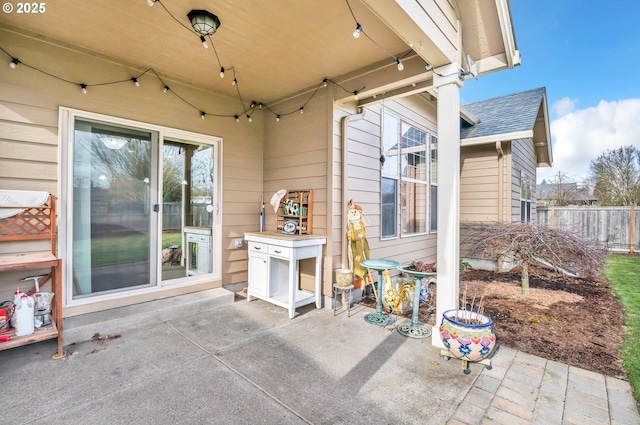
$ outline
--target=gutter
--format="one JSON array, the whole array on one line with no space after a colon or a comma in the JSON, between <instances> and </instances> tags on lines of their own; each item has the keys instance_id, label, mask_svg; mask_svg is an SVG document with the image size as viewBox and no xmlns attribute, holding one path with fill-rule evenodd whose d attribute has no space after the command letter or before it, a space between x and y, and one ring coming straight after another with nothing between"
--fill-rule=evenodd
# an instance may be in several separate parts
<instances>
[{"instance_id":1,"label":"gutter","mask_svg":"<svg viewBox=\"0 0 640 425\"><path fill-rule=\"evenodd\" d=\"M348 162L348 128L350 122L364 119L364 110L363 112L343 117L341 123L341 139L342 159L341 163L342 181L342 206L341 231L341 268L345 269L349 267L348 263L347 238L346 218L344 216L349 201L348 180L347 170Z\"/></svg>"}]
</instances>

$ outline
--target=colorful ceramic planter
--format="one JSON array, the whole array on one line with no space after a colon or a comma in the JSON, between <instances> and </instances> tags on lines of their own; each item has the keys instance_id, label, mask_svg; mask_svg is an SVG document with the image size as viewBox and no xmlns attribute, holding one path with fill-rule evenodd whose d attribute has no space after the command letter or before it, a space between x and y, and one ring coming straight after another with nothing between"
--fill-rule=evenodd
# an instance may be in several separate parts
<instances>
[{"instance_id":1,"label":"colorful ceramic planter","mask_svg":"<svg viewBox=\"0 0 640 425\"><path fill-rule=\"evenodd\" d=\"M448 310L443 313L442 323L439 328L440 335L443 343L452 356L459 359L474 362L481 361L491 354L495 346L496 340L492 320L487 316L481 315L475 312L455 310ZM460 320L460 316L471 319L474 324L465 323ZM458 320L454 320L457 313Z\"/></svg>"}]
</instances>

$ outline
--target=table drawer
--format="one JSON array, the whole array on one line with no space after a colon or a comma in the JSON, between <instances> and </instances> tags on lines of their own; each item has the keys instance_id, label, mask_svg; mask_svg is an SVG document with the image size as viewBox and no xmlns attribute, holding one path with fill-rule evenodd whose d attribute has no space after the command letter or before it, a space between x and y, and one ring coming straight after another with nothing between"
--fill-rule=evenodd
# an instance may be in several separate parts
<instances>
[{"instance_id":1,"label":"table drawer","mask_svg":"<svg viewBox=\"0 0 640 425\"><path fill-rule=\"evenodd\" d=\"M248 251L251 252L258 252L266 254L268 253L268 245L263 243L251 242L250 240Z\"/></svg>"},{"instance_id":2,"label":"table drawer","mask_svg":"<svg viewBox=\"0 0 640 425\"><path fill-rule=\"evenodd\" d=\"M290 258L291 254L291 248L273 245L269 245L269 255L274 256L285 258Z\"/></svg>"}]
</instances>

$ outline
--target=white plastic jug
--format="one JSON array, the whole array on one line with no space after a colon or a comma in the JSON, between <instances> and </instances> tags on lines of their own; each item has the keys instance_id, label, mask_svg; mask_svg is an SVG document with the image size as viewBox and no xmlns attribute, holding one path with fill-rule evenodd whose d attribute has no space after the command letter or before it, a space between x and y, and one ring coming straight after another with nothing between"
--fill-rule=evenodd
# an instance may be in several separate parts
<instances>
[{"instance_id":1,"label":"white plastic jug","mask_svg":"<svg viewBox=\"0 0 640 425\"><path fill-rule=\"evenodd\" d=\"M15 307L19 304L23 293L21 291L19 287L15 289L13 303ZM16 326L16 321L15 314L12 314L10 318L10 325L15 328Z\"/></svg>"},{"instance_id":2,"label":"white plastic jug","mask_svg":"<svg viewBox=\"0 0 640 425\"><path fill-rule=\"evenodd\" d=\"M28 335L34 333L34 304L33 299L26 294L22 294L19 304L16 305L14 314L15 320L16 336Z\"/></svg>"}]
</instances>

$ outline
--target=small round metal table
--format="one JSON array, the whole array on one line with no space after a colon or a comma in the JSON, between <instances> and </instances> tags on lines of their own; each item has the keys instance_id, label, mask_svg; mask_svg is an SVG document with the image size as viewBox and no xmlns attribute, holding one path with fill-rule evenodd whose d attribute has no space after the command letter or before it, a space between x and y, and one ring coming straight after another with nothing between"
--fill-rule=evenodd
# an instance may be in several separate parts
<instances>
[{"instance_id":1,"label":"small round metal table","mask_svg":"<svg viewBox=\"0 0 640 425\"><path fill-rule=\"evenodd\" d=\"M367 314L364 318L368 323L383 327L394 323L395 319L382 311L382 279L383 281L382 272L384 270L389 270L398 267L400 263L394 260L380 259L369 259L361 262L360 265L370 270L376 270L378 273L377 296L377 301L376 312Z\"/></svg>"},{"instance_id":2,"label":"small round metal table","mask_svg":"<svg viewBox=\"0 0 640 425\"><path fill-rule=\"evenodd\" d=\"M429 338L432 333L429 327L419 322L419 314L420 292L422 281L423 278L437 275L437 272L423 272L412 270L408 270L409 264L396 267L403 273L415 280L415 284L412 319L410 323L403 323L397 327L399 333L405 336L413 338Z\"/></svg>"}]
</instances>

